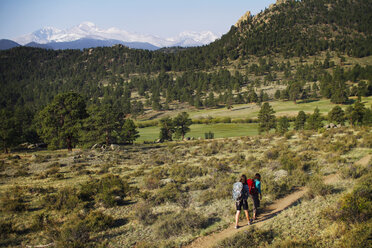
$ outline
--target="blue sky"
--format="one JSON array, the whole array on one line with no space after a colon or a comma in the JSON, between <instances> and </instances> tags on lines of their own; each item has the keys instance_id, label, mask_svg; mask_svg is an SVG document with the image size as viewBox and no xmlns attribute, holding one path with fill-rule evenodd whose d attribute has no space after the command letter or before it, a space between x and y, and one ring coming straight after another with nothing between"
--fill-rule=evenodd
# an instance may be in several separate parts
<instances>
[{"instance_id":1,"label":"blue sky","mask_svg":"<svg viewBox=\"0 0 372 248\"><path fill-rule=\"evenodd\" d=\"M115 27L133 32L156 35L163 37L169 37L174 36L183 31L201 31L208 30L218 33L226 33L233 24L248 10L256 14L276 1L274 0L155 0L0 0L0 38L6 38L11 39L35 31L40 28L50 26L63 29L71 27L85 21L89 21L94 23L99 27L104 28Z\"/></svg>"}]
</instances>

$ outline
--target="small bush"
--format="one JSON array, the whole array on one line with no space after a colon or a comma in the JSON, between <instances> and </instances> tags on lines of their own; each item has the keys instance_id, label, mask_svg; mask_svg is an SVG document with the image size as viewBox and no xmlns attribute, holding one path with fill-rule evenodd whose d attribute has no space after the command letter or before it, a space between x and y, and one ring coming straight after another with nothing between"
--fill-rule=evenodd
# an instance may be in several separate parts
<instances>
[{"instance_id":1,"label":"small bush","mask_svg":"<svg viewBox=\"0 0 372 248\"><path fill-rule=\"evenodd\" d=\"M283 169L288 171L290 172L298 168L300 168L302 167L302 163L300 158L296 156L296 154L290 151L285 151L280 157L280 162L282 166Z\"/></svg>"},{"instance_id":2,"label":"small bush","mask_svg":"<svg viewBox=\"0 0 372 248\"><path fill-rule=\"evenodd\" d=\"M136 218L141 224L146 225L151 225L156 221L157 217L153 212L152 207L148 202L142 201L136 205L136 211L135 216Z\"/></svg>"},{"instance_id":3,"label":"small bush","mask_svg":"<svg viewBox=\"0 0 372 248\"><path fill-rule=\"evenodd\" d=\"M171 177L175 179L179 178L188 179L205 175L207 172L208 171L204 171L201 167L185 165L174 165L169 171Z\"/></svg>"},{"instance_id":4,"label":"small bush","mask_svg":"<svg viewBox=\"0 0 372 248\"><path fill-rule=\"evenodd\" d=\"M145 188L151 190L155 189L160 188L161 184L161 182L159 178L158 177L154 177L150 175L148 177L147 175L144 179Z\"/></svg>"},{"instance_id":5,"label":"small bush","mask_svg":"<svg viewBox=\"0 0 372 248\"><path fill-rule=\"evenodd\" d=\"M206 133L204 133L205 139L214 139L214 133L210 131Z\"/></svg>"},{"instance_id":6,"label":"small bush","mask_svg":"<svg viewBox=\"0 0 372 248\"><path fill-rule=\"evenodd\" d=\"M307 197L311 198L310 199L315 197L316 196L325 196L328 194L332 193L333 187L330 185L326 185L320 177L315 177L311 179L307 186L308 186L309 189L307 193Z\"/></svg>"},{"instance_id":7,"label":"small bush","mask_svg":"<svg viewBox=\"0 0 372 248\"><path fill-rule=\"evenodd\" d=\"M340 244L342 248L357 247L371 247L372 227L372 221L369 221L369 222L356 225L342 237Z\"/></svg>"},{"instance_id":8,"label":"small bush","mask_svg":"<svg viewBox=\"0 0 372 248\"><path fill-rule=\"evenodd\" d=\"M277 149L271 149L267 150L264 154L264 155L267 159L274 160L278 158L279 156L279 150Z\"/></svg>"},{"instance_id":9,"label":"small bush","mask_svg":"<svg viewBox=\"0 0 372 248\"><path fill-rule=\"evenodd\" d=\"M11 221L3 220L1 218L0 223L0 238L4 239L8 237L10 233L11 234L15 232L14 228L13 230L13 225Z\"/></svg>"},{"instance_id":10,"label":"small bush","mask_svg":"<svg viewBox=\"0 0 372 248\"><path fill-rule=\"evenodd\" d=\"M73 210L78 207L81 202L78 196L76 189L72 188L62 188L56 193L46 195L43 199L43 203L46 208L58 210L66 210L70 211Z\"/></svg>"},{"instance_id":11,"label":"small bush","mask_svg":"<svg viewBox=\"0 0 372 248\"><path fill-rule=\"evenodd\" d=\"M101 179L93 181L87 182L81 185L78 195L82 201L94 201L102 203L106 207L111 207L115 206L120 203L129 192L130 190L128 183L117 176L109 174Z\"/></svg>"},{"instance_id":12,"label":"small bush","mask_svg":"<svg viewBox=\"0 0 372 248\"><path fill-rule=\"evenodd\" d=\"M218 243L219 244L215 247L218 248L229 248L242 247L240 248L249 247L264 247L264 246L269 244L273 241L274 237L274 233L270 230L268 231L257 229L253 227L248 230L250 231L241 232L237 234L231 238L228 238Z\"/></svg>"},{"instance_id":13,"label":"small bush","mask_svg":"<svg viewBox=\"0 0 372 248\"><path fill-rule=\"evenodd\" d=\"M363 140L360 145L362 147L372 148L372 134L370 133L371 134L366 134L363 138Z\"/></svg>"},{"instance_id":14,"label":"small bush","mask_svg":"<svg viewBox=\"0 0 372 248\"><path fill-rule=\"evenodd\" d=\"M4 193L4 194L1 198L2 205L2 210L6 211L15 212L21 212L26 210L27 209L27 205L24 194L23 189L19 187L15 187L13 188L12 188L8 191Z\"/></svg>"},{"instance_id":15,"label":"small bush","mask_svg":"<svg viewBox=\"0 0 372 248\"><path fill-rule=\"evenodd\" d=\"M95 232L99 232L107 229L113 226L114 222L114 218L109 215L104 214L103 212L97 211L92 211L85 217L84 221L89 230Z\"/></svg>"},{"instance_id":16,"label":"small bush","mask_svg":"<svg viewBox=\"0 0 372 248\"><path fill-rule=\"evenodd\" d=\"M168 183L162 188L154 195L154 203L159 204L166 202L174 202L178 200L181 196L181 192L182 193L179 187L176 183Z\"/></svg>"},{"instance_id":17,"label":"small bush","mask_svg":"<svg viewBox=\"0 0 372 248\"><path fill-rule=\"evenodd\" d=\"M159 221L155 228L156 228L156 232L160 237L165 238L169 238L173 236L179 236L185 234L190 234L195 232L208 226L208 220L207 218L196 213L192 211L182 211L182 212L174 214L163 216Z\"/></svg>"},{"instance_id":18,"label":"small bush","mask_svg":"<svg viewBox=\"0 0 372 248\"><path fill-rule=\"evenodd\" d=\"M89 229L85 222L78 217L75 217L63 224L60 230L57 234L55 238L56 243L58 248L59 247L65 247L80 248L89 247L90 237Z\"/></svg>"},{"instance_id":19,"label":"small bush","mask_svg":"<svg viewBox=\"0 0 372 248\"><path fill-rule=\"evenodd\" d=\"M355 179L359 178L368 172L368 170L364 167L360 165L353 164L345 166L341 170L341 174L343 178L351 178Z\"/></svg>"}]
</instances>

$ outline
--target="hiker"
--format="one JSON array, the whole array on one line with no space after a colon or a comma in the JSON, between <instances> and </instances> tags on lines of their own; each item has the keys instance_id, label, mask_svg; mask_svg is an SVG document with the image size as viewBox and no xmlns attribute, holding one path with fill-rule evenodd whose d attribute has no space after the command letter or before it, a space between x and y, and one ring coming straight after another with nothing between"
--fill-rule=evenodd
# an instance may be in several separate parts
<instances>
[{"instance_id":1,"label":"hiker","mask_svg":"<svg viewBox=\"0 0 372 248\"><path fill-rule=\"evenodd\" d=\"M240 196L236 199L236 208L237 210L235 218L235 228L238 229L239 227L238 223L241 210L242 206L245 213L248 223L249 226L251 223L249 216L248 208L248 204L247 200L249 196L249 189L247 183L247 177L244 175L242 175L239 182L242 184L241 192Z\"/></svg>"},{"instance_id":2,"label":"hiker","mask_svg":"<svg viewBox=\"0 0 372 248\"><path fill-rule=\"evenodd\" d=\"M256 220L258 213L258 209L260 206L260 200L262 200L261 187L261 177L259 173L257 173L255 174L254 183L255 189L252 193L253 205L253 220Z\"/></svg>"}]
</instances>

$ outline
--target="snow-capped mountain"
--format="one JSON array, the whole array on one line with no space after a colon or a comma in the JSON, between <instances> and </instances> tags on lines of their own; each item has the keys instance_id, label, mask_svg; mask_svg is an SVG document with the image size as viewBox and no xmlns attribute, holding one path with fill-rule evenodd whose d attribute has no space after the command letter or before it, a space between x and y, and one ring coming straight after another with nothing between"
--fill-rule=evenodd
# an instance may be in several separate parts
<instances>
[{"instance_id":1,"label":"snow-capped mountain","mask_svg":"<svg viewBox=\"0 0 372 248\"><path fill-rule=\"evenodd\" d=\"M200 32L183 32L176 36L177 37L164 38L152 35L135 33L130 32L113 27L108 29L102 29L98 27L93 23L89 22L83 22L83 23L68 29L63 30L51 27L42 28L32 33L13 39L18 43L24 45L33 42L41 44L46 44L54 42L69 42L81 39L110 40L117 40L125 42L134 42L149 43L155 46L160 47L180 46L184 47L205 45L210 43L221 36L208 31Z\"/></svg>"}]
</instances>

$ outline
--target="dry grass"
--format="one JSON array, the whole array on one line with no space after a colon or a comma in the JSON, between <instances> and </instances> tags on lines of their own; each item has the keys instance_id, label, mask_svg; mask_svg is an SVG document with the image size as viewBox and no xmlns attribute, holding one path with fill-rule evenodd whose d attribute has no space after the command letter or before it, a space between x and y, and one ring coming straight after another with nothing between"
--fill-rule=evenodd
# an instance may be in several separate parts
<instances>
[{"instance_id":1,"label":"dry grass","mask_svg":"<svg viewBox=\"0 0 372 248\"><path fill-rule=\"evenodd\" d=\"M86 214L98 210L113 219L114 224L105 230L88 232L88 243L94 245L103 244L108 247L132 247L136 245L146 247L150 244L160 247L185 244L197 237L225 227L233 220L234 204L231 198L231 185L243 173L251 177L257 172L261 172L264 198L263 206L277 198L290 192L294 187L303 185L314 175L321 175L336 171L370 153L371 149L363 146L364 133L358 136L358 132L344 129L336 133L295 133L287 138L271 134L262 136L166 143L161 145L138 145L122 147L121 151L79 150L69 153L62 151L45 151L34 154L19 153L20 158L1 156L0 185L0 194L8 205L1 204L0 222L7 231L10 223L15 232L24 235L15 235L11 230L3 244L12 246L44 244L59 238L51 234L50 223L58 223L57 228L68 227L70 231L76 230L77 226L70 226L71 220L78 215L83 224ZM103 189L88 202L81 199L81 185L104 178L110 174L116 175L129 184L124 199L114 198L121 196L116 188ZM48 207L45 198L67 188L72 189L69 194L81 200L79 204L58 209ZM311 201L302 203L306 208L297 207L297 212L309 208L308 219L297 219L306 225L323 223L314 208L322 208L326 201L317 196ZM349 141L350 132L356 137L350 141L349 149L336 156L334 150L328 148L340 141ZM159 230L165 223L178 227L177 232L169 236ZM199 218L202 222L193 227L189 227L183 212L189 213L192 218ZM105 202L105 194L110 194L115 203L109 206ZM270 225L278 225L283 217L277 216ZM13 198L6 195L8 191L17 192ZM337 199L338 195L331 194L328 199ZM38 228L34 228L35 218L39 220ZM174 222L179 217L186 222ZM41 218L44 224L40 224L40 216L49 216ZM181 225L187 225L186 230Z\"/></svg>"}]
</instances>

